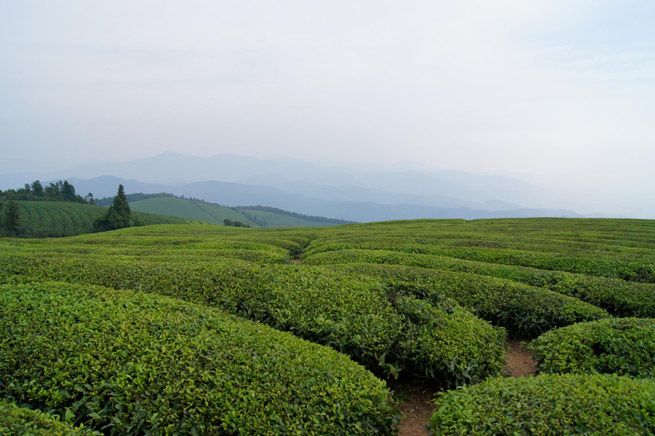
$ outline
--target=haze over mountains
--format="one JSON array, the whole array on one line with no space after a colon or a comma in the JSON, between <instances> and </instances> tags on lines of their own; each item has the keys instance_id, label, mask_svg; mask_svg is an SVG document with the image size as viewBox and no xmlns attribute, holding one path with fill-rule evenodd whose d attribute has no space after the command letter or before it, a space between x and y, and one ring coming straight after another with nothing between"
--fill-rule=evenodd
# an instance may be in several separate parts
<instances>
[{"instance_id":1,"label":"haze over mountains","mask_svg":"<svg viewBox=\"0 0 655 436\"><path fill-rule=\"evenodd\" d=\"M329 166L292 159L263 159L231 155L201 157L172 153L165 153L153 157L123 162L79 166L48 174L17 174L0 177L0 183L5 187L21 186L24 182L37 178L42 180L69 179L81 193L91 192L98 198L113 195L119 182L124 185L127 193L155 193L164 192L192 197L230 206L259 205L269 206L306 214L355 221L373 221L420 218L464 218L552 216L579 216L573 211L546 207L556 203L555 195L539 187L512 177L474 174L452 171L366 169L366 170Z\"/></svg>"}]
</instances>

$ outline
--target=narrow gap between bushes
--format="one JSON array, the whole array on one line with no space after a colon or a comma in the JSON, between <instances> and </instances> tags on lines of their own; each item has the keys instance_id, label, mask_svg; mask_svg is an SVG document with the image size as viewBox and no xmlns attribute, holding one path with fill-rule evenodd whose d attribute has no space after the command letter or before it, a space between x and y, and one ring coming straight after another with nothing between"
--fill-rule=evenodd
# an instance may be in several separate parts
<instances>
[{"instance_id":1,"label":"narrow gap between bushes","mask_svg":"<svg viewBox=\"0 0 655 436\"><path fill-rule=\"evenodd\" d=\"M434 411L434 397L441 389L437 386L423 380L410 378L397 381L388 381L389 385L400 405L401 419L398 429L398 436L424 436L429 434L428 427L431 416ZM505 375L512 377L521 377L536 374L537 364L533 355L523 344L520 340L509 339L506 345L506 356Z\"/></svg>"},{"instance_id":2,"label":"narrow gap between bushes","mask_svg":"<svg viewBox=\"0 0 655 436\"><path fill-rule=\"evenodd\" d=\"M513 377L521 377L535 374L537 369L537 363L531 351L526 348L521 341L510 339L506 345L506 362L505 371L506 375Z\"/></svg>"}]
</instances>

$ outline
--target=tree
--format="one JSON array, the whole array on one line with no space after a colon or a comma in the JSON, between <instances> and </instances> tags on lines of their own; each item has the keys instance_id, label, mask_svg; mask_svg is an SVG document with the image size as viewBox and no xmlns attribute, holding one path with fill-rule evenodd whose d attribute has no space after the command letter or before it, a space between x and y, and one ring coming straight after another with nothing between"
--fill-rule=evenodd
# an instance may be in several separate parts
<instances>
[{"instance_id":1,"label":"tree","mask_svg":"<svg viewBox=\"0 0 655 436\"><path fill-rule=\"evenodd\" d=\"M31 184L31 188L32 192L35 196L42 197L44 194L44 189L40 181L36 180Z\"/></svg>"},{"instance_id":2,"label":"tree","mask_svg":"<svg viewBox=\"0 0 655 436\"><path fill-rule=\"evenodd\" d=\"M45 189L45 195L53 200L60 200L61 198L61 191L63 184L62 180L53 183L51 182Z\"/></svg>"},{"instance_id":3,"label":"tree","mask_svg":"<svg viewBox=\"0 0 655 436\"><path fill-rule=\"evenodd\" d=\"M61 186L61 196L64 201L75 201L77 200L76 196L75 189L72 184L70 184L66 179Z\"/></svg>"},{"instance_id":4,"label":"tree","mask_svg":"<svg viewBox=\"0 0 655 436\"><path fill-rule=\"evenodd\" d=\"M92 193L89 192L84 198L84 201L90 204L95 204L95 199Z\"/></svg>"},{"instance_id":5,"label":"tree","mask_svg":"<svg viewBox=\"0 0 655 436\"><path fill-rule=\"evenodd\" d=\"M15 236L19 235L19 214L18 205L15 201L11 200L6 204L4 212L3 221L3 226L6 232L11 236Z\"/></svg>"},{"instance_id":6,"label":"tree","mask_svg":"<svg viewBox=\"0 0 655 436\"><path fill-rule=\"evenodd\" d=\"M94 224L96 229L101 231L118 229L131 226L131 211L125 195L123 185L119 185L117 193L113 200L112 204L105 215L97 220Z\"/></svg>"}]
</instances>

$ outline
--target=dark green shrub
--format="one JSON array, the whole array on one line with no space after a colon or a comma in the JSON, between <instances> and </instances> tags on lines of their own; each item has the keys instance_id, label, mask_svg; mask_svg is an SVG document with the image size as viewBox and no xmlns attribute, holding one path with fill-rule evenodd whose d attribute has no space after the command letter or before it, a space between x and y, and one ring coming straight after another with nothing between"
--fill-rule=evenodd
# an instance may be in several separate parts
<instances>
[{"instance_id":1,"label":"dark green shrub","mask_svg":"<svg viewBox=\"0 0 655 436\"><path fill-rule=\"evenodd\" d=\"M609 316L604 310L575 298L559 294L549 290L531 287L507 280L467 273L391 265L348 264L332 266L333 270L361 276L375 277L383 281L388 288L395 289L430 300L447 296L471 311L476 315L495 324L506 328L511 336L525 338L535 337L549 330L578 322L598 319Z\"/></svg>"},{"instance_id":2,"label":"dark green shrub","mask_svg":"<svg viewBox=\"0 0 655 436\"><path fill-rule=\"evenodd\" d=\"M259 265L240 262L218 262L214 263L125 261L99 258L0 256L0 281L19 275L20 280L54 280L101 285L117 289L133 289L162 294L221 308L231 313L255 320L345 353L374 371L394 376L403 371L434 378L438 382L447 386L462 381L476 381L501 372L498 363L504 351L498 339L503 333L458 307L457 311L441 307L438 301L431 311L444 321L438 324L418 318L411 318L394 306L387 289L375 280L366 280L317 268L304 268L288 265ZM455 341L468 345L449 349L449 354L431 353L410 349L409 344L417 344L417 337L408 337L419 331L426 347L440 347Z\"/></svg>"},{"instance_id":3,"label":"dark green shrub","mask_svg":"<svg viewBox=\"0 0 655 436\"><path fill-rule=\"evenodd\" d=\"M511 378L494 378L477 385L441 394L437 400L437 408L432 418L432 429L435 434L452 435L482 434L486 435L515 434L559 435L566 434L652 434L655 430L655 381L648 379L641 380L611 375L543 375L535 377Z\"/></svg>"},{"instance_id":4,"label":"dark green shrub","mask_svg":"<svg viewBox=\"0 0 655 436\"><path fill-rule=\"evenodd\" d=\"M377 250L348 250L320 252L305 259L306 263L319 265L334 265L345 266L358 263L377 264L392 268L396 265L400 266L463 272L512 280L531 286L548 289L558 293L575 297L604 309L616 316L655 317L655 299L651 297L655 292L655 286L650 283L641 283L613 278L595 276L521 266L490 263L442 256Z\"/></svg>"},{"instance_id":5,"label":"dark green shrub","mask_svg":"<svg viewBox=\"0 0 655 436\"><path fill-rule=\"evenodd\" d=\"M395 418L386 385L359 365L331 349L307 342L285 333L200 306L161 296L62 283L0 286L0 396L63 417L71 417L75 423L113 434L155 433L250 434L390 434Z\"/></svg>"},{"instance_id":6,"label":"dark green shrub","mask_svg":"<svg viewBox=\"0 0 655 436\"><path fill-rule=\"evenodd\" d=\"M410 296L402 296L396 300L395 305L398 311L406 320L402 338L397 346L402 350L400 354L407 356L424 375L435 380L440 380L446 385L452 387L463 384L478 383L491 374L499 374L504 366L504 353L505 333L503 329L490 329L487 325L483 324L469 312L457 306L443 307L446 302L438 307L426 301Z\"/></svg>"},{"instance_id":7,"label":"dark green shrub","mask_svg":"<svg viewBox=\"0 0 655 436\"><path fill-rule=\"evenodd\" d=\"M539 363L539 371L545 373L612 373L642 377L655 377L655 319L615 318L577 324L548 332L531 343L530 347Z\"/></svg>"},{"instance_id":8,"label":"dark green shrub","mask_svg":"<svg viewBox=\"0 0 655 436\"><path fill-rule=\"evenodd\" d=\"M62 436L89 435L93 433L70 426L55 419L51 416L39 411L23 408L7 402L0 401L0 435L22 435L45 436Z\"/></svg>"}]
</instances>

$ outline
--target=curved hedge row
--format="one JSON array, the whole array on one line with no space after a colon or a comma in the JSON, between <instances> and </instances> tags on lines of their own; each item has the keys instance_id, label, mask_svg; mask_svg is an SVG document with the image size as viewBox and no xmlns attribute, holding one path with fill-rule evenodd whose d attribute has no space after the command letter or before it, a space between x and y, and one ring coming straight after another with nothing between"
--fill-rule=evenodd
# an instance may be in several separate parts
<instances>
[{"instance_id":1,"label":"curved hedge row","mask_svg":"<svg viewBox=\"0 0 655 436\"><path fill-rule=\"evenodd\" d=\"M612 373L642 377L655 377L655 319L623 318L616 318L572 325L546 333L531 343L530 347L539 363L539 371L545 373Z\"/></svg>"},{"instance_id":2,"label":"curved hedge row","mask_svg":"<svg viewBox=\"0 0 655 436\"><path fill-rule=\"evenodd\" d=\"M505 333L452 303L432 300L430 310L441 322L437 324L420 316L416 317L400 308L384 286L375 280L364 280L318 268L301 268L290 265L257 265L235 262L213 264L133 262L114 260L59 258L40 258L28 256L0 256L0 280L53 280L101 285L117 289L133 289L168 295L221 308L231 313L255 320L315 342L331 346L376 371L391 375L404 371L433 378L441 384L450 385L462 382L476 382L502 371L504 350L501 343Z\"/></svg>"},{"instance_id":3,"label":"curved hedge row","mask_svg":"<svg viewBox=\"0 0 655 436\"><path fill-rule=\"evenodd\" d=\"M534 377L512 378L494 378L477 385L441 394L437 401L437 409L431 419L432 431L436 434L483 434L487 435L510 434L541 434L546 435L579 434L651 434L655 432L655 381L647 379L641 380L609 375L543 375Z\"/></svg>"},{"instance_id":4,"label":"curved hedge row","mask_svg":"<svg viewBox=\"0 0 655 436\"><path fill-rule=\"evenodd\" d=\"M650 283L629 282L615 278L601 277L521 266L498 264L441 256L378 250L348 250L320 252L305 259L305 263L317 265L328 265L354 263L363 263L393 265L465 272L511 280L533 286L548 289L558 293L575 297L604 309L616 316L655 317L655 286Z\"/></svg>"},{"instance_id":5,"label":"curved hedge row","mask_svg":"<svg viewBox=\"0 0 655 436\"><path fill-rule=\"evenodd\" d=\"M478 316L499 326L505 327L512 336L524 338L536 337L549 330L579 322L601 319L609 315L604 310L575 298L559 294L548 290L531 287L510 281L474 274L391 265L348 264L331 266L333 270L363 276L375 277L380 280L390 289L401 289L405 292L427 299L449 297Z\"/></svg>"},{"instance_id":6,"label":"curved hedge row","mask_svg":"<svg viewBox=\"0 0 655 436\"><path fill-rule=\"evenodd\" d=\"M169 298L142 293L60 283L0 287L0 396L61 416L72 417L75 423L113 434L155 433L246 434L390 434L396 417L385 384L359 365L333 350L215 310Z\"/></svg>"},{"instance_id":7,"label":"curved hedge row","mask_svg":"<svg viewBox=\"0 0 655 436\"><path fill-rule=\"evenodd\" d=\"M45 436L63 436L88 435L93 433L84 430L75 428L59 421L48 415L39 411L19 407L13 404L2 401L0 401L0 435L22 435Z\"/></svg>"}]
</instances>

